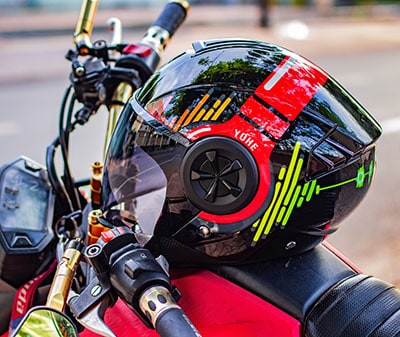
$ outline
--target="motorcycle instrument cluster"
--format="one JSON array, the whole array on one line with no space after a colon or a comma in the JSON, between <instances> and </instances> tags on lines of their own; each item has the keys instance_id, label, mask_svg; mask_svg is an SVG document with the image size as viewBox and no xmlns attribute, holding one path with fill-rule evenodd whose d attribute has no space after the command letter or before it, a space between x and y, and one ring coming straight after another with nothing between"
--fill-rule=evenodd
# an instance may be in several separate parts
<instances>
[{"instance_id":1,"label":"motorcycle instrument cluster","mask_svg":"<svg viewBox=\"0 0 400 337\"><path fill-rule=\"evenodd\" d=\"M0 278L15 286L30 279L43 263L44 256L49 254L43 254L54 238L52 227L54 196L47 177L47 170L39 164L25 157L21 157L12 162L4 165L0 168Z\"/></svg>"}]
</instances>

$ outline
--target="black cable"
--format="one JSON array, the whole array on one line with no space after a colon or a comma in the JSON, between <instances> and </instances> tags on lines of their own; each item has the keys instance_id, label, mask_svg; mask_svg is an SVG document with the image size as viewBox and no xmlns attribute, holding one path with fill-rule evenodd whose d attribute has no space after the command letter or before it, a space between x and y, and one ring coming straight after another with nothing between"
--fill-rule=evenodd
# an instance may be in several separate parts
<instances>
[{"instance_id":1,"label":"black cable","mask_svg":"<svg viewBox=\"0 0 400 337\"><path fill-rule=\"evenodd\" d=\"M72 202L69 194L66 190L64 184L60 180L56 168L54 160L56 151L58 147L61 143L65 141L65 138L60 136L54 140L51 145L47 146L46 157L46 165L50 182L52 187L59 196L67 201L69 207L71 212L74 211L74 206ZM72 89L72 86L69 86L66 90L64 94L60 109L60 121L59 123L61 129L64 117L64 111L65 111L68 98Z\"/></svg>"},{"instance_id":2,"label":"black cable","mask_svg":"<svg viewBox=\"0 0 400 337\"><path fill-rule=\"evenodd\" d=\"M81 205L79 196L72 177L69 165L69 134L73 131L75 127L75 123L71 123L73 113L74 109L74 105L76 98L74 93L70 98L69 106L68 111L67 118L64 117L65 113L65 106L64 110L60 111L59 134L61 154L62 154L64 170L64 175L63 177L65 188L70 198L74 208L74 210L81 209ZM64 126L64 120L66 125Z\"/></svg>"},{"instance_id":3,"label":"black cable","mask_svg":"<svg viewBox=\"0 0 400 337\"><path fill-rule=\"evenodd\" d=\"M50 181L53 188L58 195L62 195L63 191L60 180L59 181L58 175L56 171L54 160L56 148L60 145L60 139L58 136L52 143L52 144L47 147L46 156L46 164ZM67 100L72 89L71 84L65 91L62 102L61 101L60 114L61 115L60 120L61 120L65 110Z\"/></svg>"}]
</instances>

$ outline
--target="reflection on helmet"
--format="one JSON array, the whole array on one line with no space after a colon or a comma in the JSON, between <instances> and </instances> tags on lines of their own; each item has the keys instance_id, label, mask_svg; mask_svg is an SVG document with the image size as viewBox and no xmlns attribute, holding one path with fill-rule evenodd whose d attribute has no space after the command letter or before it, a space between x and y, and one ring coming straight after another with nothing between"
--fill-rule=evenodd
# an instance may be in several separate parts
<instances>
[{"instance_id":1,"label":"reflection on helmet","mask_svg":"<svg viewBox=\"0 0 400 337\"><path fill-rule=\"evenodd\" d=\"M351 212L364 197L370 185L375 165L375 143L381 133L379 125L351 95L327 74L307 60L280 47L258 41L229 39L196 42L191 51L185 52L171 61L154 74L142 89L137 92L123 112L113 136L106 161L103 188L104 209L129 214L138 221L141 231L152 236L158 247L174 263L217 262L233 263L284 256L305 251L315 246L328 234L336 230L340 221Z\"/></svg>"}]
</instances>

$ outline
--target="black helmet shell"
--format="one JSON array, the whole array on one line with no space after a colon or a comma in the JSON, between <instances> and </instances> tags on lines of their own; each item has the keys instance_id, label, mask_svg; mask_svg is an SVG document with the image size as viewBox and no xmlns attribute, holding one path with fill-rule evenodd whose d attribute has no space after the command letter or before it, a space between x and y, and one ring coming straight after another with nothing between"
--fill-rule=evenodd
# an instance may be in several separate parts
<instances>
[{"instance_id":1,"label":"black helmet shell","mask_svg":"<svg viewBox=\"0 0 400 337\"><path fill-rule=\"evenodd\" d=\"M117 209L123 200L135 200L146 191L164 190L164 199L155 214L153 224L148 223L146 233L150 234L174 261L186 263L197 261L234 263L282 256L301 252L311 248L336 229L339 222L352 211L365 195L370 185L375 166L375 143L381 132L379 125L349 93L325 72L304 58L281 47L259 41L226 39L196 42L193 48L170 61L152 76L143 88L136 92L123 113L113 136L105 167L104 191L105 209ZM133 175L146 187L129 186L130 190L119 196L121 189L108 167L114 166L137 167L144 164L131 161L139 154L150 167L132 171L153 172L152 180L133 172L121 174L125 180ZM139 211L137 204L132 213ZM164 178L154 178L158 174Z\"/></svg>"}]
</instances>

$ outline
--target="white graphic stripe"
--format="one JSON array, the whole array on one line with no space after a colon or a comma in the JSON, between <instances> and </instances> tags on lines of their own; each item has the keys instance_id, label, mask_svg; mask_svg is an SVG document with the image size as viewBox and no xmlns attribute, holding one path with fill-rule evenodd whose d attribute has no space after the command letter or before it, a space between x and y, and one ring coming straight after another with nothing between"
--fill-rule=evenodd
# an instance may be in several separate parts
<instances>
[{"instance_id":1,"label":"white graphic stripe","mask_svg":"<svg viewBox=\"0 0 400 337\"><path fill-rule=\"evenodd\" d=\"M290 68L293 64L295 60L294 59L293 57L289 57L285 62L270 79L266 84L265 82L264 89L267 90L271 90L276 84L284 75Z\"/></svg>"}]
</instances>

